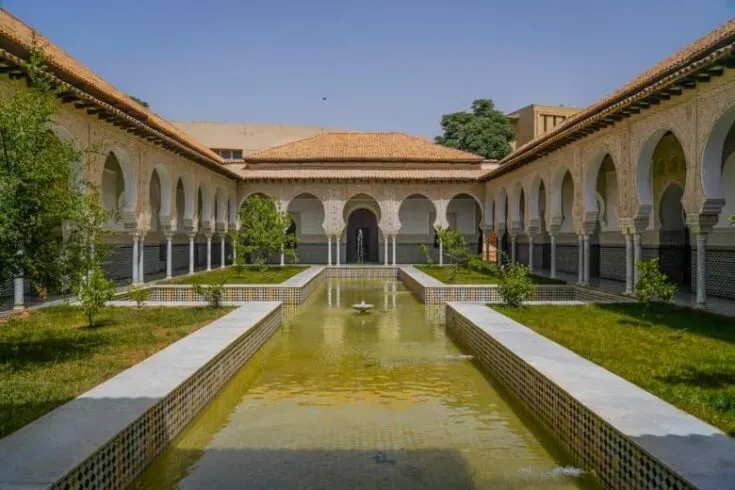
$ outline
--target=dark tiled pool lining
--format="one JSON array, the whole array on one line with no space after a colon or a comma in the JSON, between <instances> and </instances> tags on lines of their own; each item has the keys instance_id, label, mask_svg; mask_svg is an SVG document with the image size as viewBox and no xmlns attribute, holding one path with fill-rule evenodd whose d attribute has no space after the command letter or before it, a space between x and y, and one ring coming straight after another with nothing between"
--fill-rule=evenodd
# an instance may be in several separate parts
<instances>
[{"instance_id":1,"label":"dark tiled pool lining","mask_svg":"<svg viewBox=\"0 0 735 490\"><path fill-rule=\"evenodd\" d=\"M583 468L594 472L606 487L616 489L735 489L735 440L712 426L686 413L482 304L448 303L446 307L446 326L449 336L462 346L495 378L505 386L562 442Z\"/></svg>"},{"instance_id":2,"label":"dark tiled pool lining","mask_svg":"<svg viewBox=\"0 0 735 490\"><path fill-rule=\"evenodd\" d=\"M199 412L270 337L281 323L281 302L258 302L242 307L215 321L40 418L0 441L0 489L48 488L71 489L104 489L123 488L139 474Z\"/></svg>"}]
</instances>

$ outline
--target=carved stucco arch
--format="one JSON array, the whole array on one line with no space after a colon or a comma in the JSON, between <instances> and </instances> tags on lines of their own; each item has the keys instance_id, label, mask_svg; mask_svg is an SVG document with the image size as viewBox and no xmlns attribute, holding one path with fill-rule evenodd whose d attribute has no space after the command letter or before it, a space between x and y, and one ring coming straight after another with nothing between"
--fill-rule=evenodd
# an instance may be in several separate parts
<instances>
[{"instance_id":1,"label":"carved stucco arch","mask_svg":"<svg viewBox=\"0 0 735 490\"><path fill-rule=\"evenodd\" d=\"M513 228L520 227L525 220L525 217L521 215L520 207L521 203L521 194L527 199L527 195L521 182L517 181L512 187L509 195L510 217L511 223ZM524 202L524 209L528 208L527 207Z\"/></svg>"},{"instance_id":2,"label":"carved stucco arch","mask_svg":"<svg viewBox=\"0 0 735 490\"><path fill-rule=\"evenodd\" d=\"M102 153L103 157L99 175L99 179L96 185L102 188L102 178L105 161L111 152L116 158L122 172L124 185L123 200L123 205L120 210L122 222L126 223L126 227L137 227L138 223L138 217L137 213L139 205L138 198L138 175L137 166L127 150L115 143L108 143L104 148Z\"/></svg>"},{"instance_id":3,"label":"carved stucco arch","mask_svg":"<svg viewBox=\"0 0 735 490\"><path fill-rule=\"evenodd\" d=\"M660 139L669 131L677 138L683 150L686 167L686 174L683 204L687 210L696 193L694 177L697 173L696 168L696 157L694 152L696 135L695 129L696 119L692 114L693 110L692 103L690 102L654 113L631 125L631 157L630 161L632 168L631 175L635 176L630 183L635 191L636 203L633 209L639 218L648 218L651 214L653 203L651 171L653 153Z\"/></svg>"},{"instance_id":4,"label":"carved stucco arch","mask_svg":"<svg viewBox=\"0 0 735 490\"><path fill-rule=\"evenodd\" d=\"M400 212L404 203L410 198L414 196L421 196L432 204L432 207L436 216L438 213L437 205L435 201L430 198L426 193L422 192L413 192L408 194L407 196L405 192L401 194L401 198L398 202L398 224L399 226L397 232L399 231L402 226L402 222L400 220Z\"/></svg>"},{"instance_id":5,"label":"carved stucco arch","mask_svg":"<svg viewBox=\"0 0 735 490\"><path fill-rule=\"evenodd\" d=\"M701 187L701 203L697 206L700 213L716 216L720 214L726 199L725 190L721 184L722 178L723 153L725 141L731 129L735 123L735 98L726 98L721 95L712 97L712 101L704 112L700 109L703 120L699 122L706 132L700 137L702 151L701 156L698 160L700 176L696 181Z\"/></svg>"},{"instance_id":6,"label":"carved stucco arch","mask_svg":"<svg viewBox=\"0 0 735 490\"><path fill-rule=\"evenodd\" d=\"M540 224L541 218L539 211L541 186L543 185L545 195L544 195L546 204L545 211L548 215L548 186L540 172L534 173L531 181L528 187L528 194L526 198L528 205L526 210L529 218L528 226L535 226Z\"/></svg>"},{"instance_id":7,"label":"carved stucco arch","mask_svg":"<svg viewBox=\"0 0 735 490\"><path fill-rule=\"evenodd\" d=\"M444 200L443 214L445 222L448 223L448 219L447 214L449 205L453 199L461 195L468 195L473 199L480 211L480 216L479 223L482 224L484 220L484 207L482 201L473 191L468 189L469 190L456 190L447 196L449 197ZM439 215L439 206L434 205L437 210L437 215Z\"/></svg>"}]
</instances>

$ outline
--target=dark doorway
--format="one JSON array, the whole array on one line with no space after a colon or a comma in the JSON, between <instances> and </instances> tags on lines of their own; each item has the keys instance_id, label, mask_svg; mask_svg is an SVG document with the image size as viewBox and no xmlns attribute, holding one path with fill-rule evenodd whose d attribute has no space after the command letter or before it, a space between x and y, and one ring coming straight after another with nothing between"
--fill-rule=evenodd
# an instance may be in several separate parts
<instances>
[{"instance_id":1,"label":"dark doorway","mask_svg":"<svg viewBox=\"0 0 735 490\"><path fill-rule=\"evenodd\" d=\"M359 247L358 236L360 231L362 231L362 243L365 262L370 262L377 263L379 250L378 237L377 217L369 210L363 208L356 210L349 215L347 228L346 259L347 263L354 263L358 261L358 251Z\"/></svg>"},{"instance_id":2,"label":"dark doorway","mask_svg":"<svg viewBox=\"0 0 735 490\"><path fill-rule=\"evenodd\" d=\"M691 248L689 238L689 230L686 225L685 214L681 201L683 190L678 184L672 183L667 188L662 195L659 212L661 227L659 235L659 259L661 270L675 282L681 286L691 286Z\"/></svg>"}]
</instances>

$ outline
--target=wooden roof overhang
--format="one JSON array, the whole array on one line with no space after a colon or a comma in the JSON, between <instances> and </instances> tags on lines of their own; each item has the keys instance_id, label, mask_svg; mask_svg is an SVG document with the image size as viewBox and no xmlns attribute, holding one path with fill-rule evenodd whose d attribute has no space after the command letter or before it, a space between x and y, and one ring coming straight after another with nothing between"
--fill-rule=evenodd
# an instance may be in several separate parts
<instances>
[{"instance_id":1,"label":"wooden roof overhang","mask_svg":"<svg viewBox=\"0 0 735 490\"><path fill-rule=\"evenodd\" d=\"M553 131L523 146L500 161L500 166L483 175L480 180L485 181L501 176L521 166L543 157L584 138L642 112L666 100L680 96L686 91L723 74L725 70L735 68L735 36L732 36L682 66L676 66L651 80L643 87L632 87L597 107L593 106L581 113L579 117L573 117Z\"/></svg>"},{"instance_id":2,"label":"wooden roof overhang","mask_svg":"<svg viewBox=\"0 0 735 490\"><path fill-rule=\"evenodd\" d=\"M157 145L175 154L196 162L229 178L238 179L241 175L214 159L161 128L154 127L150 122L148 116L127 106L124 107L95 90L90 90L94 87L84 87L80 82L57 71L47 69L41 73L57 90L58 98L65 104L73 104L73 108L83 111L138 137ZM29 79L27 62L22 58L0 47L0 74L5 74L12 79Z\"/></svg>"}]
</instances>

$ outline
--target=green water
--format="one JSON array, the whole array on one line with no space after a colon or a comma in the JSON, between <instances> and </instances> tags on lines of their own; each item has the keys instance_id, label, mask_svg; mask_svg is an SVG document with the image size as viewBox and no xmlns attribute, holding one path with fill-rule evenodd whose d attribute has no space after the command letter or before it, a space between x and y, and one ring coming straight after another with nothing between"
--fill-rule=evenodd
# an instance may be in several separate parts
<instances>
[{"instance_id":1,"label":"green water","mask_svg":"<svg viewBox=\"0 0 735 490\"><path fill-rule=\"evenodd\" d=\"M461 358L462 352L446 337L443 325L429 322L423 306L400 284L332 282L323 285L298 312L292 315L273 337L219 395L135 483L132 488L235 489L551 489L596 488L591 476L569 476L569 459L559 447L494 387L470 360ZM367 314L358 314L349 306L363 300L376 306Z\"/></svg>"}]
</instances>

